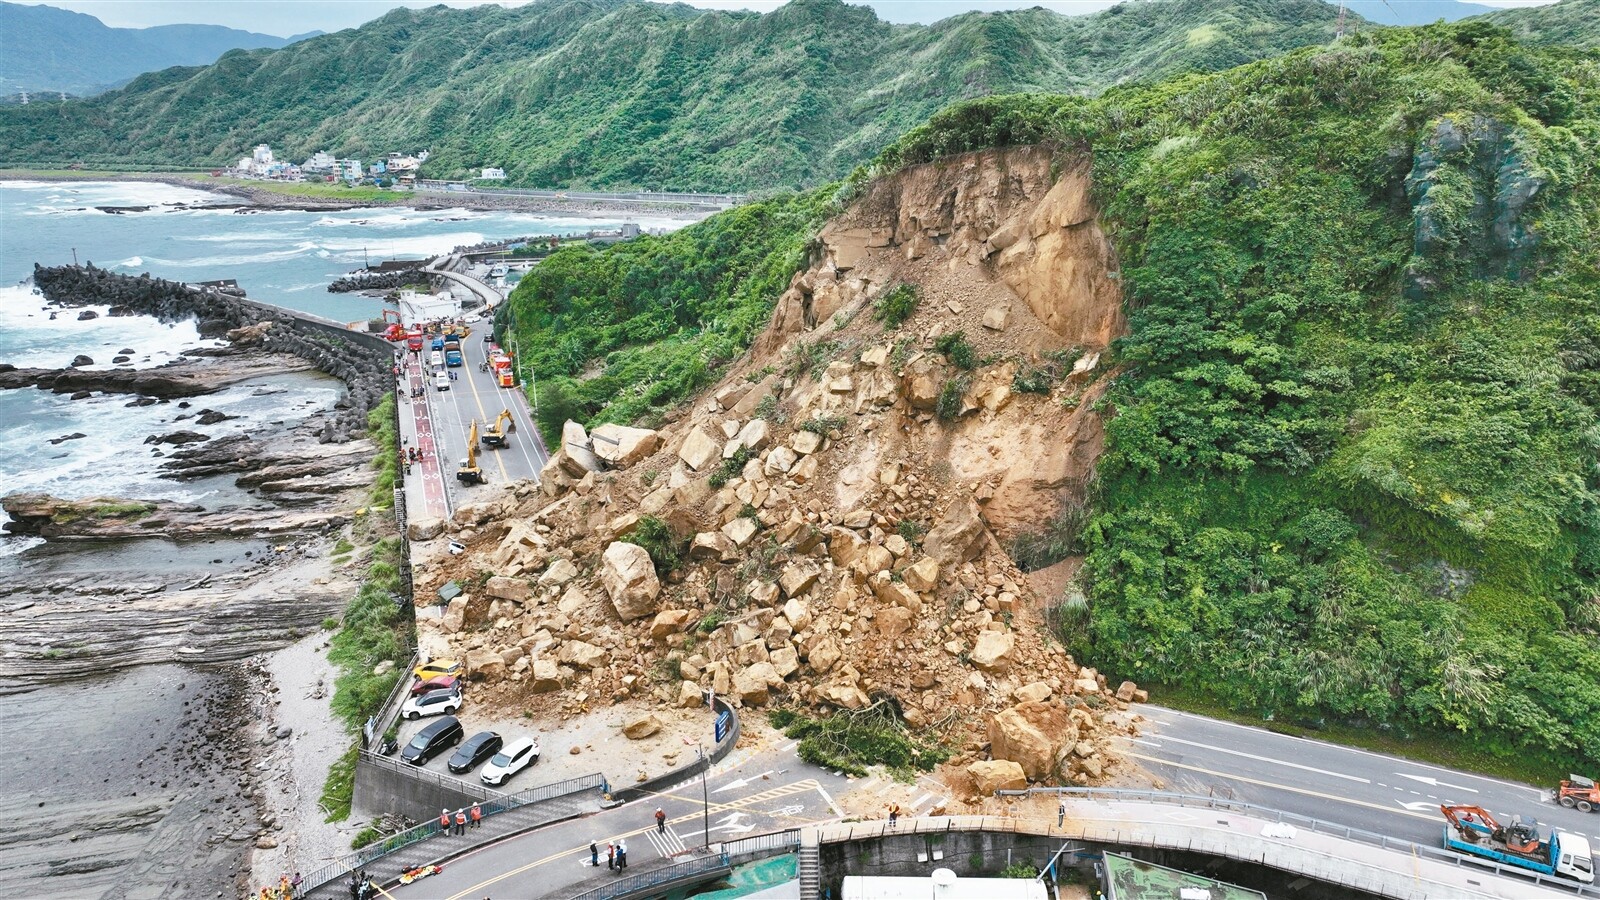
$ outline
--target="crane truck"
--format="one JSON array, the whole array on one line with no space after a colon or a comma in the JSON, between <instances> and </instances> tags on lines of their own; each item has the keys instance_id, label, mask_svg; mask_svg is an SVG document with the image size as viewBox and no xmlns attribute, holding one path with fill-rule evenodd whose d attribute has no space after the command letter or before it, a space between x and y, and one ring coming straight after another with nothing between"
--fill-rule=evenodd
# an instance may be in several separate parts
<instances>
[{"instance_id":1,"label":"crane truck","mask_svg":"<svg viewBox=\"0 0 1600 900\"><path fill-rule=\"evenodd\" d=\"M482 484L485 480L483 471L477 462L477 448L479 440L479 433L476 419L472 421L467 443L467 457L461 461L456 474L457 479L464 484Z\"/></svg>"},{"instance_id":2,"label":"crane truck","mask_svg":"<svg viewBox=\"0 0 1600 900\"><path fill-rule=\"evenodd\" d=\"M483 446L494 449L504 448L508 443L508 434L515 429L514 422L509 409L505 409L497 418L491 427L482 435L481 439Z\"/></svg>"},{"instance_id":3,"label":"crane truck","mask_svg":"<svg viewBox=\"0 0 1600 900\"><path fill-rule=\"evenodd\" d=\"M1575 834L1552 832L1547 840L1542 838L1535 822L1523 822L1522 816L1514 816L1509 825L1501 825L1485 808L1469 805L1441 805L1441 810L1449 824L1443 829L1445 847L1455 852L1547 875L1557 875L1588 884L1594 881L1593 859L1587 838Z\"/></svg>"},{"instance_id":4,"label":"crane truck","mask_svg":"<svg viewBox=\"0 0 1600 900\"><path fill-rule=\"evenodd\" d=\"M1573 773L1568 780L1561 781L1557 793L1557 803L1566 808L1575 808L1582 812L1593 812L1600 808L1600 788L1593 779L1583 777Z\"/></svg>"}]
</instances>

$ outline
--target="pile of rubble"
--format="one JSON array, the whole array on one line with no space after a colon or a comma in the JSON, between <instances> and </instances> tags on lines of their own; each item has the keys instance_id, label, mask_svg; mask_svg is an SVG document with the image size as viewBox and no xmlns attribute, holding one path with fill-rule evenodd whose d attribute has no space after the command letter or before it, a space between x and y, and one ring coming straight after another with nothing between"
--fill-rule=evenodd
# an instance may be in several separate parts
<instances>
[{"instance_id":1,"label":"pile of rubble","mask_svg":"<svg viewBox=\"0 0 1600 900\"><path fill-rule=\"evenodd\" d=\"M664 705L694 706L709 689L747 708L782 704L855 709L889 698L911 727L931 729L951 746L981 791L1031 780L1095 781L1115 765L1104 746L1107 713L1145 698L1131 682L1109 692L1104 676L1077 664L1049 633L1037 579L1017 569L999 538L1043 525L1064 504L1080 499L1099 447L1100 356L1118 311L1086 304L1102 337L1088 342L1070 314L1033 309L1039 290L1020 290L998 275L988 233L1020 230L1039 246L1051 245L1051 229L1082 228L1083 219L1067 221L1047 153L1026 149L973 155L967 164L887 179L821 236L824 249L781 300L770 328L728 378L660 431L604 424L591 433L571 422L538 485L522 483L460 509L448 527L414 522L414 537L446 530L471 552L418 568L423 589L453 577L468 588L438 619L421 622L425 652L463 655L482 696L514 709L568 713L630 697L652 697ZM890 331L871 316L875 299L900 282L921 286L917 313ZM1015 377L1044 353L1077 351L1047 390L1014 391ZM939 336L961 330L977 361L968 372L936 349ZM959 408L938 402L958 390Z\"/></svg>"}]
</instances>

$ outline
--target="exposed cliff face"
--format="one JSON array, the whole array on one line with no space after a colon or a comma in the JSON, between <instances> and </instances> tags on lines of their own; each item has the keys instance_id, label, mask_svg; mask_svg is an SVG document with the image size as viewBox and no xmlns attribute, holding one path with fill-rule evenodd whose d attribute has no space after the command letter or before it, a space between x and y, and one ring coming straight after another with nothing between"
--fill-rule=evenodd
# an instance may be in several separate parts
<instances>
[{"instance_id":1,"label":"exposed cliff face","mask_svg":"<svg viewBox=\"0 0 1600 900\"><path fill-rule=\"evenodd\" d=\"M938 726L971 757L989 740L1038 778L1096 779L1104 773L1101 709L1117 704L1093 670L1081 668L1047 637L1042 611L1058 597L1040 595L1004 551L1005 538L1040 528L1063 504L1080 500L1101 447L1102 352L1123 327L1112 252L1098 229L1081 164L1052 180L1050 152L1040 147L965 155L882 179L822 232L812 263L795 277L747 359L659 435L616 428L591 436L572 423L538 490L526 486L457 511L454 535L470 542L474 553L417 570L422 591L487 568L498 576L421 628L425 650L462 655L488 686L518 708L640 693L694 704L706 686L749 706L785 702L853 708L892 697L911 723ZM652 574L647 556L616 541L639 537L651 517L671 531L682 560ZM889 325L876 314L884 297L904 293L916 289L915 311ZM1022 734L1033 720L1055 722L1046 738ZM1033 715L996 716L1019 702Z\"/></svg>"}]
</instances>

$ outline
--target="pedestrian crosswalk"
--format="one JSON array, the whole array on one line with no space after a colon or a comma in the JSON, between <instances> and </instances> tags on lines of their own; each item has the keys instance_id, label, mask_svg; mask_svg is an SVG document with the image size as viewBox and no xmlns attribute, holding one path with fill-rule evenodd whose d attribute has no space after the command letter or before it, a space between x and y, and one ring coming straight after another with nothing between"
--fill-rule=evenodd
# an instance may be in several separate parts
<instances>
[{"instance_id":1,"label":"pedestrian crosswalk","mask_svg":"<svg viewBox=\"0 0 1600 900\"><path fill-rule=\"evenodd\" d=\"M682 839L671 826L667 826L663 831L652 829L645 834L650 843L662 857L667 858L685 852L688 848Z\"/></svg>"}]
</instances>

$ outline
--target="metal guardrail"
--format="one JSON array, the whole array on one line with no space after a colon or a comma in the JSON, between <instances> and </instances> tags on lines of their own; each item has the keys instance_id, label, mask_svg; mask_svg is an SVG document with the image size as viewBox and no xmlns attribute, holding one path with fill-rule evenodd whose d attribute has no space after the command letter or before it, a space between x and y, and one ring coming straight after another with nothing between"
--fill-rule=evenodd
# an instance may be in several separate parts
<instances>
[{"instance_id":1,"label":"metal guardrail","mask_svg":"<svg viewBox=\"0 0 1600 900\"><path fill-rule=\"evenodd\" d=\"M398 717L404 702L404 698L411 685L411 679L409 675L421 661L418 652L414 650L412 655L404 665L399 678L377 713L371 717L363 730L362 752L369 751L381 741L382 736Z\"/></svg>"},{"instance_id":2,"label":"metal guardrail","mask_svg":"<svg viewBox=\"0 0 1600 900\"><path fill-rule=\"evenodd\" d=\"M411 775L445 785L454 789L477 788L481 795L488 795L480 806L485 821L495 815L534 804L592 790L603 790L607 784L605 777L598 773L546 784L508 795L420 769L363 751L363 759L401 768ZM301 896L306 896L319 888L352 872L363 869L379 859L444 832L438 822L431 820L386 838L339 859L313 872L302 881Z\"/></svg>"},{"instance_id":3,"label":"metal guardrail","mask_svg":"<svg viewBox=\"0 0 1600 900\"><path fill-rule=\"evenodd\" d=\"M397 759L383 756L369 750L361 750L360 757L362 762L401 774L411 780L435 785L465 796L487 801L491 801L509 796L485 786L478 782L471 782L415 766Z\"/></svg>"},{"instance_id":4,"label":"metal guardrail","mask_svg":"<svg viewBox=\"0 0 1600 900\"><path fill-rule=\"evenodd\" d=\"M731 867L727 854L716 854L639 873L635 875L621 877L616 881L573 896L570 900L612 900L649 892L666 885L692 880L700 880L729 871Z\"/></svg>"},{"instance_id":5,"label":"metal guardrail","mask_svg":"<svg viewBox=\"0 0 1600 900\"><path fill-rule=\"evenodd\" d=\"M1600 887L1586 886L1564 878L1543 875L1534 871L1459 854L1442 848L1394 838L1381 834L1241 801L1213 797L1133 789L1068 787L1036 787L1023 790L999 790L997 796L1031 796L1035 794L1051 794L1090 800L1116 800L1165 803L1182 806L1234 811L1310 829L1311 831L1379 847L1386 850L1396 850L1457 866L1484 869L1502 876L1515 876L1541 885L1558 887L1585 897L1600 897Z\"/></svg>"},{"instance_id":6,"label":"metal guardrail","mask_svg":"<svg viewBox=\"0 0 1600 900\"><path fill-rule=\"evenodd\" d=\"M731 841L721 842L718 846L722 855L732 861L740 861L793 852L799 849L801 842L801 829L794 828L781 831L747 837Z\"/></svg>"}]
</instances>

